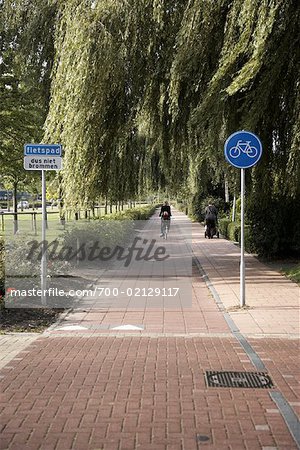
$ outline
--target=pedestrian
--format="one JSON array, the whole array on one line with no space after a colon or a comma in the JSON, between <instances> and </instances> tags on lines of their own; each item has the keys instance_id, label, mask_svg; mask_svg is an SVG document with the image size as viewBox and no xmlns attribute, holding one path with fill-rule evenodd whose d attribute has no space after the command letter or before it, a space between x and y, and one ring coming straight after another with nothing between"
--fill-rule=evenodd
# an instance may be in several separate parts
<instances>
[{"instance_id":1,"label":"pedestrian","mask_svg":"<svg viewBox=\"0 0 300 450\"><path fill-rule=\"evenodd\" d=\"M207 228L208 229L212 229L216 228L217 220L217 216L218 212L216 207L215 206L211 201L207 207L206 206L205 213L205 224Z\"/></svg>"}]
</instances>

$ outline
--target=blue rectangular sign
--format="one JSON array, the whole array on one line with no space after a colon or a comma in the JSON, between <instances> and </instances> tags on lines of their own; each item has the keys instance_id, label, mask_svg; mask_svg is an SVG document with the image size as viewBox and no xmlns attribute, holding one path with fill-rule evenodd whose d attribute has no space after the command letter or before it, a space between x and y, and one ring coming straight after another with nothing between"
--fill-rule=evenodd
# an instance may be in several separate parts
<instances>
[{"instance_id":1,"label":"blue rectangular sign","mask_svg":"<svg viewBox=\"0 0 300 450\"><path fill-rule=\"evenodd\" d=\"M35 155L48 156L62 156L62 148L60 144L52 144L48 145L44 144L25 144L24 147L24 155L27 156Z\"/></svg>"}]
</instances>

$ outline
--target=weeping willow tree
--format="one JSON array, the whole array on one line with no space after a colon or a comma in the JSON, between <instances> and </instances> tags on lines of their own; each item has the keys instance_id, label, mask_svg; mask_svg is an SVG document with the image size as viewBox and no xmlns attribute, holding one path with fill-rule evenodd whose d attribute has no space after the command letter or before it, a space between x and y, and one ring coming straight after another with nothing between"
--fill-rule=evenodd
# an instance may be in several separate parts
<instances>
[{"instance_id":1,"label":"weeping willow tree","mask_svg":"<svg viewBox=\"0 0 300 450\"><path fill-rule=\"evenodd\" d=\"M171 118L167 102L170 69L172 62L172 53L182 14L182 8L172 1L165 2L164 7L160 2L131 0L127 2L112 0L94 2L88 1L68 0L57 4L59 20L56 31L55 47L56 53L53 72L52 93L45 138L64 143L65 153L64 191L67 204L74 207L79 204L87 205L98 196L123 199L134 196L146 186L158 187L172 181L163 173L170 162L170 140L168 128Z\"/></svg>"},{"instance_id":2,"label":"weeping willow tree","mask_svg":"<svg viewBox=\"0 0 300 450\"><path fill-rule=\"evenodd\" d=\"M203 195L226 179L232 192L238 181L238 171L227 166L223 156L224 141L230 133L239 129L248 129L259 135L263 143L263 158L257 167L247 171L247 184L250 200L248 207L250 223L261 227L262 218L255 213L258 199L263 209L288 204L293 210L297 209L300 196L299 120L300 102L299 36L300 10L297 0L127 0L50 0L42 2L35 0L19 1L5 0L19 24L20 41L25 42L25 61L35 61L40 75L52 68L50 101L44 136L45 142L62 142L65 151L62 184L66 204L70 207L87 206L101 196L111 200L125 200L145 191L167 187L170 192L184 191L187 196ZM22 25L27 10L33 12L32 28ZM39 26L42 37L50 23L52 32L49 38L37 39ZM45 51L53 47L52 58L45 57ZM296 217L292 220L299 224L300 218ZM30 39L30 28L35 32ZM283 232L278 225L278 234Z\"/></svg>"},{"instance_id":3,"label":"weeping willow tree","mask_svg":"<svg viewBox=\"0 0 300 450\"><path fill-rule=\"evenodd\" d=\"M135 120L135 111L141 87L138 72L142 81L145 64L136 52L143 53L138 47L143 45L144 36L136 26L132 11L127 3L110 1L97 3L93 2L65 1L60 6L60 19L56 34L56 52L50 109L46 127L46 138L62 142L65 149L65 169L64 178L65 200L69 206L86 205L100 195L111 198L134 195L137 190L139 163L142 156L136 142L138 135ZM135 70L135 78L131 75ZM133 182L134 175L137 179Z\"/></svg>"},{"instance_id":4,"label":"weeping willow tree","mask_svg":"<svg viewBox=\"0 0 300 450\"><path fill-rule=\"evenodd\" d=\"M280 182L291 195L296 195L299 190L299 158L297 158L297 129L300 125L296 118L299 113L299 35L299 6L296 1L239 1L229 2L223 1L213 2L197 0L188 4L178 39L178 51L173 63L171 84L173 117L173 122L177 125L176 132L183 123L187 127L188 140L201 174L203 165L203 176L207 171L207 167L217 175L221 175L225 168L220 166L220 157L225 138L232 132L240 128L254 130L262 138L264 145L264 162L260 165L260 176L264 173L267 181L271 179L265 169L270 168L272 173L272 180L276 185ZM256 179L259 175L254 169L251 176Z\"/></svg>"},{"instance_id":5,"label":"weeping willow tree","mask_svg":"<svg viewBox=\"0 0 300 450\"><path fill-rule=\"evenodd\" d=\"M125 190L135 192L140 181L140 163L145 163L144 158L152 160L159 173L156 182L176 187L194 173L198 178L210 172L217 179L221 179L228 170L224 164L220 164L220 154L224 140L229 133L241 127L256 131L264 140L265 162L261 166L263 173L269 166L275 184L296 195L298 184L292 181L291 173L299 178L299 165L297 157L297 132L299 61L297 30L299 19L299 9L296 1L220 0L213 2L206 0L160 2L152 0L122 2L117 0L89 1L66 0L55 4L59 11L55 37L55 58L50 109L46 129L46 137L64 142L66 150L66 188L70 201L81 201L84 190L86 202L97 192L112 191L119 165L125 177L135 169L135 185L130 183ZM252 170L253 182L259 175L258 171ZM284 153L288 164L283 164Z\"/></svg>"},{"instance_id":6,"label":"weeping willow tree","mask_svg":"<svg viewBox=\"0 0 300 450\"><path fill-rule=\"evenodd\" d=\"M300 152L299 148L300 50L300 9L297 1L267 1L243 0L210 2L202 0L195 0L187 5L177 41L178 49L173 62L170 88L172 101L173 125L175 133L183 127L191 157L192 176L196 179L194 185L198 191L226 177L234 187L238 171L228 168L223 162L223 147L226 137L238 129L247 129L256 132L263 141L263 158L259 165L247 173L247 181L250 200L248 206L248 219L251 226L253 248L261 253L274 254L292 248L300 250Z\"/></svg>"},{"instance_id":7,"label":"weeping willow tree","mask_svg":"<svg viewBox=\"0 0 300 450\"><path fill-rule=\"evenodd\" d=\"M50 74L53 57L53 41L51 37L54 17L52 8L42 1L29 2L19 1L0 0L0 182L8 189L13 189L13 198L14 212L17 213L17 194L18 188L35 184L37 173L31 174L23 170L23 148L25 142L39 142L43 135L43 126L47 111L50 92ZM14 230L17 231L17 214L14 219Z\"/></svg>"}]
</instances>

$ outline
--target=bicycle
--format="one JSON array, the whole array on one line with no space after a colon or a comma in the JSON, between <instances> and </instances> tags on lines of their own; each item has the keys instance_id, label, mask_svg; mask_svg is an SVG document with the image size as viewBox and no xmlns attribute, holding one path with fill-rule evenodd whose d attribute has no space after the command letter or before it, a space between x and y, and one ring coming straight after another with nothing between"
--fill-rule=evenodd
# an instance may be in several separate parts
<instances>
[{"instance_id":1,"label":"bicycle","mask_svg":"<svg viewBox=\"0 0 300 450\"><path fill-rule=\"evenodd\" d=\"M237 144L229 150L229 154L231 158L237 158L242 154L240 153L244 153L250 158L254 158L257 156L258 152L257 148L253 146L250 145L251 141L242 142L241 140L238 140Z\"/></svg>"},{"instance_id":2,"label":"bicycle","mask_svg":"<svg viewBox=\"0 0 300 450\"><path fill-rule=\"evenodd\" d=\"M164 239L167 240L167 236L169 231L170 221L169 219L162 219L162 234Z\"/></svg>"}]
</instances>

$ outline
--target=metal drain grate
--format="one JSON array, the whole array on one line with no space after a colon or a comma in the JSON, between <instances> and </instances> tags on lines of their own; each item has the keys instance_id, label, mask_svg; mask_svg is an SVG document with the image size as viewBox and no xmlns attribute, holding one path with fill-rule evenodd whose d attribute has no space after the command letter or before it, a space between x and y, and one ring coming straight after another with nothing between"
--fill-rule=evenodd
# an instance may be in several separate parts
<instances>
[{"instance_id":1,"label":"metal drain grate","mask_svg":"<svg viewBox=\"0 0 300 450\"><path fill-rule=\"evenodd\" d=\"M264 388L266 389L274 387L273 383L271 379L268 375L263 372L245 372L225 371L221 372L217 371L206 371L205 376L206 383L208 387L222 387L245 388Z\"/></svg>"}]
</instances>

